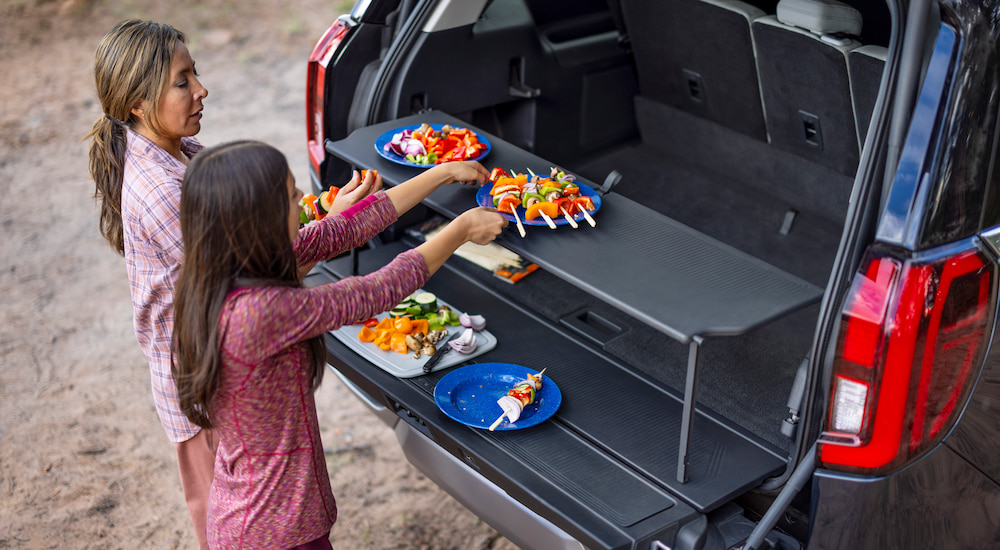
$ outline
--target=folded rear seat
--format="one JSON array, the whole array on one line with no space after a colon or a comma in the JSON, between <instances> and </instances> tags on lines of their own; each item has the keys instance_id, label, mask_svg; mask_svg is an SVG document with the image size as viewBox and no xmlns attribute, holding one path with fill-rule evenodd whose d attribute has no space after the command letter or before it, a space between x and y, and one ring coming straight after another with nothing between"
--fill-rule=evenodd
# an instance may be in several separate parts
<instances>
[{"instance_id":1,"label":"folded rear seat","mask_svg":"<svg viewBox=\"0 0 1000 550\"><path fill-rule=\"evenodd\" d=\"M854 38L860 35L862 23L860 13L849 5L831 0L781 0L777 7L777 15L758 18L752 26L769 140L774 147L826 166L852 177L858 166L859 149L847 55L862 44Z\"/></svg>"},{"instance_id":2,"label":"folded rear seat","mask_svg":"<svg viewBox=\"0 0 1000 550\"><path fill-rule=\"evenodd\" d=\"M863 146L871 120L877 95L879 89L888 51L886 47L874 45L865 45L851 51L849 55L849 64L859 143Z\"/></svg>"},{"instance_id":3,"label":"folded rear seat","mask_svg":"<svg viewBox=\"0 0 1000 550\"><path fill-rule=\"evenodd\" d=\"M622 15L635 60L640 96L699 116L762 141L767 140L750 27L752 21L766 14L761 9L737 0L621 0Z\"/></svg>"}]
</instances>

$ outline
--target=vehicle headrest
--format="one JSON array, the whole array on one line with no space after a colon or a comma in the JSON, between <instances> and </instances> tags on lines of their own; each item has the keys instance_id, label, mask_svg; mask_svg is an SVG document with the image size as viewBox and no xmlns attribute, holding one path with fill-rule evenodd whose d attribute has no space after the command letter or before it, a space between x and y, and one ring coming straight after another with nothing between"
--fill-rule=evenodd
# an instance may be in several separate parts
<instances>
[{"instance_id":1,"label":"vehicle headrest","mask_svg":"<svg viewBox=\"0 0 1000 550\"><path fill-rule=\"evenodd\" d=\"M833 0L780 0L777 5L776 16L779 21L787 25L802 28L817 34L831 34L842 33L854 36L860 36L862 25L862 17L859 11L847 4Z\"/></svg>"}]
</instances>

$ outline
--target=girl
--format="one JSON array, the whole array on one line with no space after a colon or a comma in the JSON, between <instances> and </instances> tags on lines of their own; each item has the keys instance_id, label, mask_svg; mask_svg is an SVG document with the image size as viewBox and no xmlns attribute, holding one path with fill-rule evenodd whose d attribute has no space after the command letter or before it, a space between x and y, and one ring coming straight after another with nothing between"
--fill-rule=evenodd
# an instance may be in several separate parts
<instances>
[{"instance_id":1,"label":"girl","mask_svg":"<svg viewBox=\"0 0 1000 550\"><path fill-rule=\"evenodd\" d=\"M461 214L435 238L399 256L376 273L305 289L296 273L296 260L326 258L366 242L429 193L427 183L416 179L366 198L339 216L329 216L298 232L300 192L280 151L259 142L244 141L206 149L193 160L184 180L181 202L181 225L186 256L177 284L174 333L175 355L174 371L182 409L193 423L214 430L220 437L209 508L208 537L212 548L330 548L329 533L337 514L320 439L313 392L321 380L325 363L324 332L384 312L420 287L462 243L487 244L508 224L494 209L477 208Z\"/></svg>"},{"instance_id":2,"label":"girl","mask_svg":"<svg viewBox=\"0 0 1000 550\"><path fill-rule=\"evenodd\" d=\"M183 34L169 25L148 21L130 20L119 23L103 38L95 54L95 84L104 114L95 122L91 131L90 172L96 184L95 197L101 201L100 230L114 249L126 259L134 311L134 331L150 365L152 390L157 413L170 441L175 445L183 491L201 548L207 548L204 535L205 513L215 458L210 433L189 422L178 406L175 386L170 374L170 341L173 318L173 287L183 250L179 222L180 184L189 160L203 148L194 136L200 131L204 100L209 93L200 81ZM368 177L364 182L356 175L337 196L332 209L337 213L382 186L381 180Z\"/></svg>"}]
</instances>

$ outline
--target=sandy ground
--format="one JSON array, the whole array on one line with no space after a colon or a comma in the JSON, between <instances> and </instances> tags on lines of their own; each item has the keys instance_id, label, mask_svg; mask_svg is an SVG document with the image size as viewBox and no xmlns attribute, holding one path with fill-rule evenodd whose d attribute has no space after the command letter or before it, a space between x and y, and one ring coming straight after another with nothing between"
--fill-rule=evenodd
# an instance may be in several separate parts
<instances>
[{"instance_id":1,"label":"sandy ground","mask_svg":"<svg viewBox=\"0 0 1000 550\"><path fill-rule=\"evenodd\" d=\"M186 549L195 547L177 475L173 448L160 427L150 396L148 367L132 333L130 301L123 261L100 237L87 167L87 144L81 141L100 112L92 80L93 52L101 36L117 21L131 17L165 20L186 32L204 84L209 90L200 140L208 145L236 138L264 139L286 153L302 189L308 182L304 140L304 81L307 56L324 29L345 7L342 1L211 0L195 2L51 0L0 0L0 216L3 234L0 245L0 549L59 548L99 549L146 548ZM330 537L337 549L513 549L513 545L435 486L405 461L392 435L332 376L327 377L317 396L327 460L341 515Z\"/></svg>"}]
</instances>

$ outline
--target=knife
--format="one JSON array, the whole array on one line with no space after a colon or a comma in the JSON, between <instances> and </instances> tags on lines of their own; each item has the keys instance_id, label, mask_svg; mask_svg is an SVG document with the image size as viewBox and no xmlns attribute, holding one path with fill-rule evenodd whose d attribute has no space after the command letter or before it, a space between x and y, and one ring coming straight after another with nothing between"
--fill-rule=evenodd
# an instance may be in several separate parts
<instances>
[{"instance_id":1,"label":"knife","mask_svg":"<svg viewBox=\"0 0 1000 550\"><path fill-rule=\"evenodd\" d=\"M463 331L456 331L455 334L451 335L434 353L423 366L423 371L425 374L429 374L434 366L440 361L444 354L453 349L448 343L460 336Z\"/></svg>"}]
</instances>

